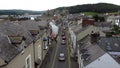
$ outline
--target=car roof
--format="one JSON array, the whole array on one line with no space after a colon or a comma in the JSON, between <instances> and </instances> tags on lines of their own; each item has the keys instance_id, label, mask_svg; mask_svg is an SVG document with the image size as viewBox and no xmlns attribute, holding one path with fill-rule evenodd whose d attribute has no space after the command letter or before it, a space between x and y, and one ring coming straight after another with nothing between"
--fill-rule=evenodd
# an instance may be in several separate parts
<instances>
[{"instance_id":1,"label":"car roof","mask_svg":"<svg viewBox=\"0 0 120 68\"><path fill-rule=\"evenodd\" d=\"M66 40L61 40L64 41Z\"/></svg>"},{"instance_id":2,"label":"car roof","mask_svg":"<svg viewBox=\"0 0 120 68\"><path fill-rule=\"evenodd\" d=\"M64 53L60 53L60 56L64 56Z\"/></svg>"}]
</instances>

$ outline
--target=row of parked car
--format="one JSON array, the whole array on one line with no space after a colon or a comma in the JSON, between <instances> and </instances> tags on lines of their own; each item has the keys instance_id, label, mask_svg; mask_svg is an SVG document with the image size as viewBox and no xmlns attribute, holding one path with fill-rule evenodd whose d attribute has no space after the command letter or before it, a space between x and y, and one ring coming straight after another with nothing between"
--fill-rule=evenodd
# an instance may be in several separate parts
<instances>
[{"instance_id":1,"label":"row of parked car","mask_svg":"<svg viewBox=\"0 0 120 68\"><path fill-rule=\"evenodd\" d=\"M64 45L66 45L66 38L65 31L65 27L64 29L63 27L61 36L62 40L61 38L61 43L62 47ZM66 57L65 59L65 53L61 52L59 55L58 60L61 61L65 61Z\"/></svg>"}]
</instances>

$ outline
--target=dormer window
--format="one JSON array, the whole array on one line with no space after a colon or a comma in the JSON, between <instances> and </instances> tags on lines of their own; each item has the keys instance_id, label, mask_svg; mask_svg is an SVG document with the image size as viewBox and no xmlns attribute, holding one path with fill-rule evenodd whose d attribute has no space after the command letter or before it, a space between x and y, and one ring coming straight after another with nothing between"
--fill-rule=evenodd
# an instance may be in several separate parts
<instances>
[{"instance_id":1,"label":"dormer window","mask_svg":"<svg viewBox=\"0 0 120 68\"><path fill-rule=\"evenodd\" d=\"M112 49L110 45L107 45L106 48L108 51L111 51Z\"/></svg>"},{"instance_id":2,"label":"dormer window","mask_svg":"<svg viewBox=\"0 0 120 68\"><path fill-rule=\"evenodd\" d=\"M43 26L39 26L40 30L44 30L44 27Z\"/></svg>"},{"instance_id":3,"label":"dormer window","mask_svg":"<svg viewBox=\"0 0 120 68\"><path fill-rule=\"evenodd\" d=\"M20 36L10 35L12 36L8 36L12 44L21 44L22 42L23 38L24 37Z\"/></svg>"},{"instance_id":4,"label":"dormer window","mask_svg":"<svg viewBox=\"0 0 120 68\"><path fill-rule=\"evenodd\" d=\"M119 44L118 43L114 43L115 48L116 47L119 47Z\"/></svg>"},{"instance_id":5,"label":"dormer window","mask_svg":"<svg viewBox=\"0 0 120 68\"><path fill-rule=\"evenodd\" d=\"M35 36L39 34L39 30L29 30L32 36Z\"/></svg>"},{"instance_id":6,"label":"dormer window","mask_svg":"<svg viewBox=\"0 0 120 68\"><path fill-rule=\"evenodd\" d=\"M9 35L8 38L11 44L16 47L20 50L22 50L21 54L24 54L24 50L25 46L26 46L25 41L23 38L23 36L17 35Z\"/></svg>"}]
</instances>

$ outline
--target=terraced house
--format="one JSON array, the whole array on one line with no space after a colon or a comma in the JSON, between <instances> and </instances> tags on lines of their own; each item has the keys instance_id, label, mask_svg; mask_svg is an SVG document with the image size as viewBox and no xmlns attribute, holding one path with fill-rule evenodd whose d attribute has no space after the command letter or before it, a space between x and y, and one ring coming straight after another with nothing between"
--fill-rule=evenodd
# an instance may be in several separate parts
<instances>
[{"instance_id":1,"label":"terraced house","mask_svg":"<svg viewBox=\"0 0 120 68\"><path fill-rule=\"evenodd\" d=\"M0 40L1 38L0 43L1 41L0 45L1 43L0 48L1 48L0 57L2 62L0 63L0 67L3 68L34 68L34 58L33 45L32 38L30 38L30 34L28 33L29 32L19 26L18 24L14 23L1 23L0 26L1 27L0 30L1 36Z\"/></svg>"},{"instance_id":2,"label":"terraced house","mask_svg":"<svg viewBox=\"0 0 120 68\"><path fill-rule=\"evenodd\" d=\"M47 47L49 42L48 41L49 31L45 31L50 29L47 28L47 21L34 21L28 20L26 21L10 22L6 22L0 23L0 38L1 36L0 41L0 68L36 68L40 67L40 66L42 63L47 52L47 48L45 47ZM45 41L42 39L46 38L46 41Z\"/></svg>"}]
</instances>

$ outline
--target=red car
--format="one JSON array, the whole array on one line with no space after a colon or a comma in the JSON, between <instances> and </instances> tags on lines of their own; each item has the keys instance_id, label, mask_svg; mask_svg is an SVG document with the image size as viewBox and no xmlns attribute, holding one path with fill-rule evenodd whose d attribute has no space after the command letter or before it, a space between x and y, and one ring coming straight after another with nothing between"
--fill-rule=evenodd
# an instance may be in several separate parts
<instances>
[{"instance_id":1,"label":"red car","mask_svg":"<svg viewBox=\"0 0 120 68\"><path fill-rule=\"evenodd\" d=\"M66 36L62 36L62 40L66 40Z\"/></svg>"},{"instance_id":2,"label":"red car","mask_svg":"<svg viewBox=\"0 0 120 68\"><path fill-rule=\"evenodd\" d=\"M66 32L63 30L62 28L62 32Z\"/></svg>"}]
</instances>

